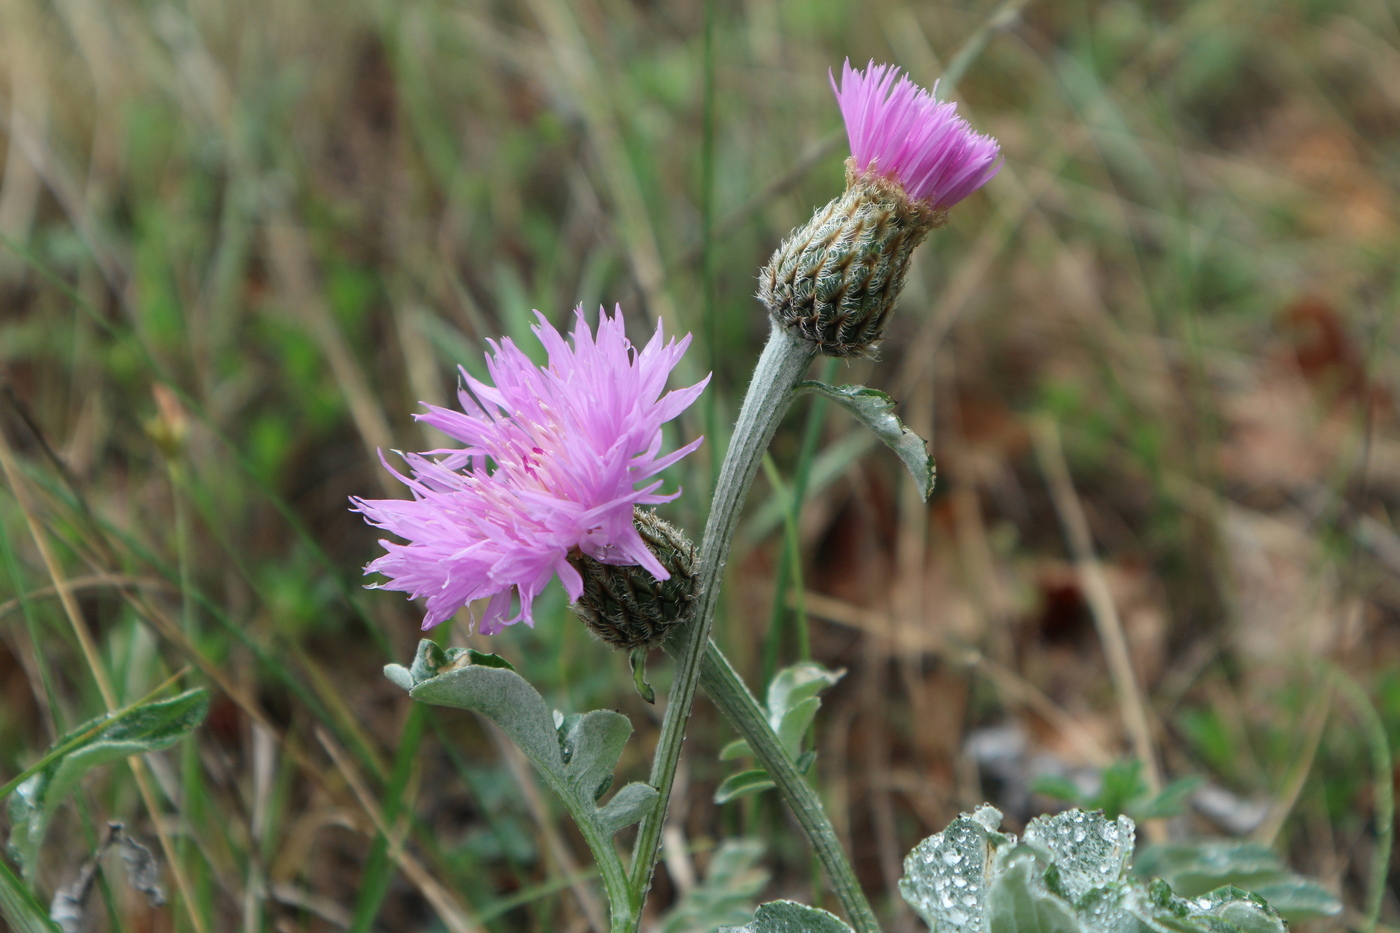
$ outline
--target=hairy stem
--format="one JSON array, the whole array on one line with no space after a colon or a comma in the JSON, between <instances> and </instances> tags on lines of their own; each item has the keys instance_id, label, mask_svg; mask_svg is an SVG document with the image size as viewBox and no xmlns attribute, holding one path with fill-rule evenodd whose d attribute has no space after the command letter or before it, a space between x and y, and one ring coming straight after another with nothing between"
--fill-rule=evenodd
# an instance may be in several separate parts
<instances>
[{"instance_id":1,"label":"hairy stem","mask_svg":"<svg viewBox=\"0 0 1400 933\"><path fill-rule=\"evenodd\" d=\"M676 659L676 671L653 764L650 782L660 792L654 809L641 821L629 880L639 909L650 887L678 760L709 640L721 580L742 505L771 438L815 355L815 346L781 327L775 327L756 367L719 474L700 551L699 568L699 596L694 619L665 645Z\"/></svg>"}]
</instances>

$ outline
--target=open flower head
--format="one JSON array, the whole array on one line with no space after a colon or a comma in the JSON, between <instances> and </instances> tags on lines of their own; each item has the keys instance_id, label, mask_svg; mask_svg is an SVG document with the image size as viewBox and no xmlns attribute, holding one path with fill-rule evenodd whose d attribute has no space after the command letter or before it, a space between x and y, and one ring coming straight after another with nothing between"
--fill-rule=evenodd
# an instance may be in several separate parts
<instances>
[{"instance_id":1,"label":"open flower head","mask_svg":"<svg viewBox=\"0 0 1400 933\"><path fill-rule=\"evenodd\" d=\"M824 354L843 357L872 354L907 278L912 252L932 230L946 222L948 209L992 178L1000 167L999 145L992 138L975 133L951 103L940 101L902 76L893 66L871 64L862 72L845 62L840 85L830 78L846 125L853 155L847 162L847 189L786 238L759 275L759 296L774 320L810 341Z\"/></svg>"},{"instance_id":2,"label":"open flower head","mask_svg":"<svg viewBox=\"0 0 1400 933\"><path fill-rule=\"evenodd\" d=\"M846 60L839 87L833 74L831 81L846 125L853 167L858 174L872 173L896 179L911 200L926 203L937 211L944 211L973 193L996 174L1001 164L999 143L993 138L976 133L957 112L955 103L940 100L902 75L895 66L870 63L864 71L854 69Z\"/></svg>"},{"instance_id":3,"label":"open flower head","mask_svg":"<svg viewBox=\"0 0 1400 933\"><path fill-rule=\"evenodd\" d=\"M579 308L570 344L540 314L533 330L549 355L546 367L536 367L510 339L492 343L487 366L493 386L462 373L461 411L433 406L416 417L461 443L462 447L402 454L408 474L386 467L411 490L412 499L352 500L368 522L405 541L382 540L386 553L365 568L389 578L376 586L426 598L425 630L445 620L470 601L490 597L479 627L487 635L520 621L533 625L532 602L556 574L571 600L579 598L584 583L568 557L581 554L606 564L640 565L661 581L670 577L633 525L634 506L669 502L680 493L662 493L659 473L699 446L700 438L670 453L662 454L662 427L695 401L710 377L690 387L666 392L667 379L691 340L666 340L661 325L640 351L626 337L620 307L611 318L601 313L595 338Z\"/></svg>"}]
</instances>

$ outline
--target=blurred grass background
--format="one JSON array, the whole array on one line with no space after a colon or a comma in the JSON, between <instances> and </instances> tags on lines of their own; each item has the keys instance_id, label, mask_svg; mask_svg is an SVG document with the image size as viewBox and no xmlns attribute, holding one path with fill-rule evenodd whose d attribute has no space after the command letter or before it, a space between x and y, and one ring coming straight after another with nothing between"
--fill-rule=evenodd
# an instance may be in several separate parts
<instances>
[{"instance_id":1,"label":"blurred grass background","mask_svg":"<svg viewBox=\"0 0 1400 933\"><path fill-rule=\"evenodd\" d=\"M664 513L699 536L711 472L768 325L752 296L756 271L782 236L840 190L844 141L826 75L844 59L893 61L929 84L955 60L968 67L951 92L974 125L1002 140L1006 167L923 247L880 360L833 365L832 378L889 390L909 426L934 439L941 484L926 506L891 458L837 412L798 406L773 448L781 486L756 486L716 637L754 682L803 654L850 671L821 712L816 778L891 931L919 929L894 892L903 853L960 811L990 798L1015 827L1051 803L1030 790L1036 775L1078 776L1137 754L1149 782L1200 777L1190 815L1147 828L1157 838L1209 833L1259 839L1340 894L1355 927L1381 896L1384 923L1400 922L1374 814L1394 763L1373 761L1380 739L1400 742L1400 431L1396 419L1400 132L1400 17L1384 0L956 3L827 0L434 2L0 0L0 522L0 778L16 774L66 728L104 710L74 616L125 703L179 672L216 695L198 740L150 759L160 814L148 813L125 768L92 781L49 838L40 881L46 892L70 880L112 817L153 841L158 818L170 838L172 905L157 911L116 881L101 887L94 930L587 930L601 912L580 845L520 759L468 715L416 708L379 670L412 655L420 612L397 595L361 589L376 535L346 510L349 495L398 495L375 451L438 446L410 417L419 402L448 403L460 364L479 373L486 340L507 333L526 344L532 307L563 326L573 306L622 303L640 340L657 320L697 339L679 379L716 378L681 430L710 439L673 478L687 493ZM728 730L699 700L652 909L661 910L702 877L718 837L753 833L766 841L767 896L821 897L810 857L772 799L713 805ZM506 655L561 709L621 708L639 729L621 768L640 779L660 718L631 692L623 659L589 638L553 591L536 627L482 640L460 624L439 636ZM783 529L794 481L807 489L795 565Z\"/></svg>"}]
</instances>

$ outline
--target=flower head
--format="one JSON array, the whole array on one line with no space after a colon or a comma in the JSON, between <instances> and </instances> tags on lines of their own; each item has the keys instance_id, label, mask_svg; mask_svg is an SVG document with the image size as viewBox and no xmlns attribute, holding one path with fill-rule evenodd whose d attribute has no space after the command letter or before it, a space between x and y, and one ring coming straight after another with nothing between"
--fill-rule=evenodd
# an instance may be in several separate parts
<instances>
[{"instance_id":1,"label":"flower head","mask_svg":"<svg viewBox=\"0 0 1400 933\"><path fill-rule=\"evenodd\" d=\"M661 454L662 427L696 400L710 378L687 388L664 393L666 381L691 339L666 341L661 326L640 351L626 338L620 307L611 318L601 313L595 338L579 308L570 344L540 314L533 330L549 355L546 367L537 367L508 339L492 343L487 365L493 386L462 373L464 384L458 395L461 411L433 406L416 417L464 445L459 448L400 454L410 469L407 476L384 464L412 491L412 500L351 500L368 521L407 542L381 541L387 552L365 568L390 578L377 586L426 598L425 630L445 620L470 601L490 597L479 627L487 635L520 621L533 625L532 602L556 574L572 601L581 595L584 582L568 558L579 553L606 564L642 566L660 581L670 577L633 525L634 506L669 502L680 493L662 494L657 474L699 446L700 438L669 454Z\"/></svg>"},{"instance_id":2,"label":"flower head","mask_svg":"<svg viewBox=\"0 0 1400 933\"><path fill-rule=\"evenodd\" d=\"M912 252L932 230L946 222L948 209L993 177L1001 166L997 141L973 132L951 103L940 102L889 66L872 64L862 73L846 62L840 86L831 78L851 144L852 156L847 162L847 189L784 240L760 274L758 296L774 320L815 344L821 353L841 357L869 355L879 341L908 274Z\"/></svg>"},{"instance_id":3,"label":"flower head","mask_svg":"<svg viewBox=\"0 0 1400 933\"><path fill-rule=\"evenodd\" d=\"M930 92L914 84L894 66L870 63L865 71L855 70L847 60L839 87L834 76L830 77L846 126L856 173L876 173L897 180L911 200L925 202L937 211L946 210L978 189L996 174L1001 164L999 144L993 138L976 133L956 111L955 103L938 101Z\"/></svg>"}]
</instances>

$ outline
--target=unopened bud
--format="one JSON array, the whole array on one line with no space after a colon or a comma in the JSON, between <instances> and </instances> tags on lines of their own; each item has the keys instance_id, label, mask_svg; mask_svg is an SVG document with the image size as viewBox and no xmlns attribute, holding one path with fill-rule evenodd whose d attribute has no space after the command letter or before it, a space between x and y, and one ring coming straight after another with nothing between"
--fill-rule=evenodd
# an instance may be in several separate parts
<instances>
[{"instance_id":1,"label":"unopened bud","mask_svg":"<svg viewBox=\"0 0 1400 933\"><path fill-rule=\"evenodd\" d=\"M846 191L785 240L761 272L759 295L774 321L797 332L827 355L841 357L869 355L880 338L907 276L911 253L930 231L946 222L947 212L924 201L912 201L898 182L872 171L859 172L848 159Z\"/></svg>"},{"instance_id":2,"label":"unopened bud","mask_svg":"<svg viewBox=\"0 0 1400 933\"><path fill-rule=\"evenodd\" d=\"M572 607L588 628L599 638L620 649L650 648L660 644L672 626L686 622L693 614L698 585L695 548L681 531L656 516L655 511L638 509L634 510L634 523L644 542L670 574L669 580L660 581L638 564L623 566L606 564L584 555L570 556L570 561L583 577L584 591Z\"/></svg>"},{"instance_id":3,"label":"unopened bud","mask_svg":"<svg viewBox=\"0 0 1400 933\"><path fill-rule=\"evenodd\" d=\"M145 430L165 458L171 461L178 461L184 453L189 431L189 421L188 414L176 395L165 385L157 383L151 389L158 413L145 422Z\"/></svg>"}]
</instances>

